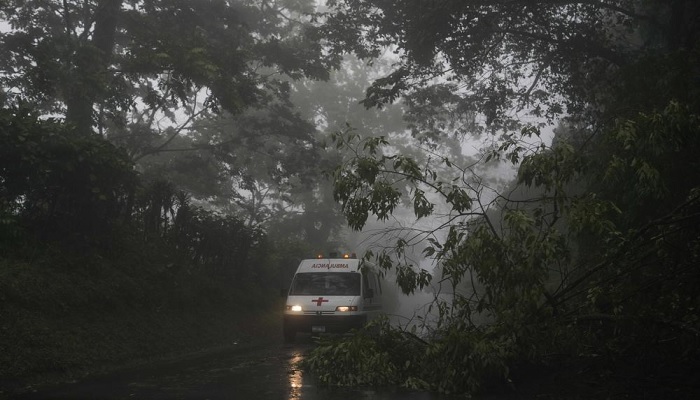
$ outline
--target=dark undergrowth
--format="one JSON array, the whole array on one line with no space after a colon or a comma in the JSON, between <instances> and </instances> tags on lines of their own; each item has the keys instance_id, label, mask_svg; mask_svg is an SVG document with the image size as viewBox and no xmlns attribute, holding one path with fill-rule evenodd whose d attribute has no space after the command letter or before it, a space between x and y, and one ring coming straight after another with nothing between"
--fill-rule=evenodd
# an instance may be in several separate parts
<instances>
[{"instance_id":1,"label":"dark undergrowth","mask_svg":"<svg viewBox=\"0 0 700 400\"><path fill-rule=\"evenodd\" d=\"M461 330L430 338L420 338L409 332L390 327L386 321L378 321L375 325L359 331L350 337L325 337L305 358L303 365L309 372L315 374L322 385L341 386L399 387L410 390L429 391L458 396L473 396L477 399L563 399L567 400L600 399L700 399L700 362L696 356L674 356L672 346L630 348L623 353L565 352L527 357L512 350L514 345Z\"/></svg>"},{"instance_id":2,"label":"dark undergrowth","mask_svg":"<svg viewBox=\"0 0 700 400\"><path fill-rule=\"evenodd\" d=\"M595 358L587 357L568 357L564 359L542 360L538 363L524 363L513 368L508 383L488 388L493 393L515 393L521 398L535 398L545 400L564 399L569 400L603 399L700 399L700 364L696 361L661 361L655 364L640 362L634 358L611 360L604 357Z\"/></svg>"},{"instance_id":3,"label":"dark undergrowth","mask_svg":"<svg viewBox=\"0 0 700 400\"><path fill-rule=\"evenodd\" d=\"M108 260L98 256L75 256L45 248L35 250L31 256L13 257L0 258L0 398L35 385L76 379L86 375L130 365L172 358L217 347L223 347L248 341L268 339L279 335L279 297L276 291L263 289L254 284L233 284L229 279L215 279L144 259L137 264L126 257Z\"/></svg>"}]
</instances>

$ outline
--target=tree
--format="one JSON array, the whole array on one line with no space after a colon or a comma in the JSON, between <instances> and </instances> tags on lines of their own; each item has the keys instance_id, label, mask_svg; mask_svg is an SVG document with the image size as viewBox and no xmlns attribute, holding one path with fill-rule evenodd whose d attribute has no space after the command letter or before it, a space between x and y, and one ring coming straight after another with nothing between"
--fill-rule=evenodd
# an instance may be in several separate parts
<instances>
[{"instance_id":1,"label":"tree","mask_svg":"<svg viewBox=\"0 0 700 400\"><path fill-rule=\"evenodd\" d=\"M248 107L263 105L273 98L284 98L284 84L273 75L266 76L259 72L259 67L273 67L277 73L294 77L326 78L334 60L323 57L308 16L313 11L311 2L219 1L148 0L135 2L119 0L95 0L91 1L7 1L0 11L0 17L13 28L2 35L2 82L9 99L18 95L48 113L63 115L83 135L97 128L101 131L112 123L117 128L125 126L127 117L133 109L148 109L143 121L149 130L158 116L181 118L173 112L182 108L187 116L194 117L202 109L236 113Z\"/></svg>"},{"instance_id":2,"label":"tree","mask_svg":"<svg viewBox=\"0 0 700 400\"><path fill-rule=\"evenodd\" d=\"M324 57L313 22L314 3L310 1L271 1L243 0L231 2L217 0L192 2L176 0L152 1L95 0L91 1L37 1L7 2L0 11L0 18L10 24L11 29L2 34L3 69L0 76L8 104L20 100L31 104L43 113L62 117L84 136L95 130L129 153L145 176L156 182L164 178L192 194L195 198L240 216L253 226L270 218L271 196L278 205L284 203L289 180L310 178L309 164L315 157L314 128L299 116L289 99L290 81L297 79L327 79L330 69L338 64L334 57Z\"/></svg>"},{"instance_id":3,"label":"tree","mask_svg":"<svg viewBox=\"0 0 700 400\"><path fill-rule=\"evenodd\" d=\"M317 128L316 138L318 144L309 175L317 176L316 180L304 182L297 188L294 194L303 210L299 215L288 218L282 223L288 227L303 227L303 236L317 251L326 252L348 245L342 244L347 228L344 223L342 214L333 197L332 181L330 175L334 167L348 156L343 151L330 143L330 139L335 131L350 129L364 136L401 135L405 129L400 106L387 107L383 110L368 109L362 106L361 101L364 95L364 89L384 66L380 62L370 66L348 54L342 61L342 67L332 73L328 81L318 81L302 80L292 83L292 100L303 116L310 121L314 121Z\"/></svg>"},{"instance_id":4,"label":"tree","mask_svg":"<svg viewBox=\"0 0 700 400\"><path fill-rule=\"evenodd\" d=\"M475 133L496 132L495 145L484 150L480 162L509 161L518 167L518 182L490 199L475 168L444 157L423 165L399 153L385 139L339 136L339 142L356 155L334 173L336 194L352 227L361 228L371 215L388 219L408 192L416 219L431 217L444 204L448 209L444 236L433 230L421 233L423 252L440 264L437 278L451 286L452 299L435 303L441 317L434 336L417 343L409 333L393 337L389 345L404 355L408 348L418 356L399 357L397 362L353 361L359 371L379 364L400 372L393 383L453 392L478 390L490 379L504 379L524 363L547 364L547 354L565 354L568 362L599 366L589 360L602 354L607 369L623 368L644 379L656 373L653 389L664 395L662 379L697 366L697 271L689 266L697 262L698 188L700 184L696 163L698 129L697 40L699 7L690 1L656 2L627 1L443 2L440 7L421 2L351 1L335 1L327 29L338 48L351 49L372 57L381 45L395 46L400 57L395 71L370 86L364 104L382 106L403 96L421 108L413 108L415 132L436 142L452 133L453 126L481 127ZM402 258L407 242L399 239L392 249L372 255L381 266L398 271L399 283L409 292L434 281L427 271L413 268ZM522 140L541 133L539 127L566 114L553 142L526 147ZM542 119L531 122L517 119L519 109ZM449 176L437 171L444 165L462 172ZM638 390L622 380L617 383L626 394ZM435 107L444 98L454 113ZM343 368L327 379L342 381ZM600 380L599 370L592 368L592 377ZM352 353L347 344L338 348Z\"/></svg>"},{"instance_id":5,"label":"tree","mask_svg":"<svg viewBox=\"0 0 700 400\"><path fill-rule=\"evenodd\" d=\"M400 57L391 73L373 83L364 102L368 106L382 106L406 94L419 93L427 88L447 87L459 109L474 116L488 131L512 132L519 124L518 114L527 113L550 122L563 115L598 115L604 110L590 107L590 103L599 101L622 68L640 60L649 48L662 48L666 51L688 51L697 43L697 33L693 28L692 16L697 14L697 4L684 0L668 2L643 2L632 0L574 1L448 1L429 3L422 1L404 1L372 0L334 0L328 2L331 9L325 29L334 49L354 51L363 57L376 57L384 46L391 46ZM439 76L449 84L436 81Z\"/></svg>"},{"instance_id":6,"label":"tree","mask_svg":"<svg viewBox=\"0 0 700 400\"><path fill-rule=\"evenodd\" d=\"M2 228L29 232L28 236L35 234L45 240L59 240L69 245L86 246L92 245L109 246L109 239L114 233L116 228L131 212L129 205L129 195L133 193L137 184L137 179L128 156L124 152L100 137L78 135L56 120L42 120L35 111L26 106L0 110L0 199L0 215L3 220Z\"/></svg>"}]
</instances>

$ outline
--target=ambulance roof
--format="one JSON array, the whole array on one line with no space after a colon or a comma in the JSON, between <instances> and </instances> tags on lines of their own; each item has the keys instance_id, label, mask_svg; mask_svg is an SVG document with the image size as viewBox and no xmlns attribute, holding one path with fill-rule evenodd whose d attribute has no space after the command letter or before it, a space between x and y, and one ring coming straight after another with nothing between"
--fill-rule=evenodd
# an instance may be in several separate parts
<instances>
[{"instance_id":1,"label":"ambulance roof","mask_svg":"<svg viewBox=\"0 0 700 400\"><path fill-rule=\"evenodd\" d=\"M359 269L359 259L350 259L334 258L332 259L310 259L302 260L297 270L297 273L312 272L357 272Z\"/></svg>"}]
</instances>

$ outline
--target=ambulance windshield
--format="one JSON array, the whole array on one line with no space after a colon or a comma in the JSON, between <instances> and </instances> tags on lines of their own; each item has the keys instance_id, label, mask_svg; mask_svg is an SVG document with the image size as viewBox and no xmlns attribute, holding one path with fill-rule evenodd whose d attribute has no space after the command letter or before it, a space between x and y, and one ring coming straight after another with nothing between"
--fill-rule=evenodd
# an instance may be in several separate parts
<instances>
[{"instance_id":1,"label":"ambulance windshield","mask_svg":"<svg viewBox=\"0 0 700 400\"><path fill-rule=\"evenodd\" d=\"M323 272L313 272L309 273L297 273L294 278L289 295L338 295L353 296L360 295L361 279L361 273L345 273Z\"/></svg>"}]
</instances>

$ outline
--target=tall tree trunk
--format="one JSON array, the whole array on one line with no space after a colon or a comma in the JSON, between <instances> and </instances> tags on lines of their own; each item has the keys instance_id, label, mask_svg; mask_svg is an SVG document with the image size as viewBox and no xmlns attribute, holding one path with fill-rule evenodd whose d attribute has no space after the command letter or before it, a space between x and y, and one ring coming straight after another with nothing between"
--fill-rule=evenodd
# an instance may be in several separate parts
<instances>
[{"instance_id":1,"label":"tall tree trunk","mask_svg":"<svg viewBox=\"0 0 700 400\"><path fill-rule=\"evenodd\" d=\"M74 81L66 97L67 112L66 117L67 122L73 125L79 133L87 135L93 132L93 107L96 102L101 100L105 93L109 83L109 66L115 46L115 41L118 19L123 0L102 0L96 10L94 20L94 29L92 39L87 43L80 45L74 56Z\"/></svg>"}]
</instances>

